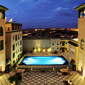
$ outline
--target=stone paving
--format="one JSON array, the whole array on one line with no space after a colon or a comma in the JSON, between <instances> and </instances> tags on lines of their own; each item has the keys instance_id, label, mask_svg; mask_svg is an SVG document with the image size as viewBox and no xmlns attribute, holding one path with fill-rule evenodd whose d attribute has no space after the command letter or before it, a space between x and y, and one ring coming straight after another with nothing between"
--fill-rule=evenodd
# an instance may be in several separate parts
<instances>
[{"instance_id":1,"label":"stone paving","mask_svg":"<svg viewBox=\"0 0 85 85\"><path fill-rule=\"evenodd\" d=\"M64 80L68 80L68 79L72 81L73 85L85 85L85 81L82 77L81 75L80 77L80 74L76 72L70 76L71 75L66 75L58 76L56 72L44 72L46 73L38 72L26 72L26 74L22 79L22 80L19 85L64 85L64 81L63 83ZM8 80L7 80L10 75L8 74L10 73L4 73L0 78L0 85L11 85Z\"/></svg>"}]
</instances>

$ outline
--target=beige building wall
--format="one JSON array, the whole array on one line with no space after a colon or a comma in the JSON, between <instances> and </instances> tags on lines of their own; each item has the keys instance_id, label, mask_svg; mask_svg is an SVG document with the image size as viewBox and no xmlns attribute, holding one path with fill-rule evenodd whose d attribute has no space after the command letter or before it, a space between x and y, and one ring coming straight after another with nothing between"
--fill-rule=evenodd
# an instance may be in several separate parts
<instances>
[{"instance_id":1,"label":"beige building wall","mask_svg":"<svg viewBox=\"0 0 85 85\"><path fill-rule=\"evenodd\" d=\"M78 55L79 55L79 61L78 61L78 69L80 72L82 69L85 69L85 17L82 18L78 18L78 29L79 31L78 31L78 45L79 45L79 52ZM83 39L84 40L84 49L81 49L81 39ZM81 69L81 68L83 68Z\"/></svg>"},{"instance_id":2,"label":"beige building wall","mask_svg":"<svg viewBox=\"0 0 85 85\"><path fill-rule=\"evenodd\" d=\"M33 48L37 48L37 47L45 49L48 48L50 48L50 43L51 45L50 39L28 39L30 40L26 39L28 40L23 40L23 50L26 54L26 52L30 52L33 51Z\"/></svg>"},{"instance_id":3,"label":"beige building wall","mask_svg":"<svg viewBox=\"0 0 85 85\"><path fill-rule=\"evenodd\" d=\"M68 56L69 60L68 58L70 64L71 59L74 59L75 60L76 70L78 70L78 47L72 46L74 45L69 44L69 58Z\"/></svg>"},{"instance_id":4,"label":"beige building wall","mask_svg":"<svg viewBox=\"0 0 85 85\"><path fill-rule=\"evenodd\" d=\"M0 36L0 41L3 40L3 50L0 50L0 71L5 71L5 58L6 60L5 51L5 20L4 19L0 19L0 28L2 25L3 29L3 36Z\"/></svg>"},{"instance_id":5,"label":"beige building wall","mask_svg":"<svg viewBox=\"0 0 85 85\"><path fill-rule=\"evenodd\" d=\"M11 65L15 64L18 60L19 56L19 54L22 54L22 31L17 31L19 32L7 32L6 35L6 55L8 59L11 59ZM15 41L15 37L17 34L17 41ZM18 33L20 35L20 39L18 39ZM15 50L13 50L13 45L15 45ZM15 57L13 59L13 53L15 53ZM21 41L21 46L20 44ZM13 64L13 62L14 62L14 63Z\"/></svg>"},{"instance_id":6,"label":"beige building wall","mask_svg":"<svg viewBox=\"0 0 85 85\"><path fill-rule=\"evenodd\" d=\"M60 52L60 39L51 39L51 52L56 52L54 51Z\"/></svg>"}]
</instances>

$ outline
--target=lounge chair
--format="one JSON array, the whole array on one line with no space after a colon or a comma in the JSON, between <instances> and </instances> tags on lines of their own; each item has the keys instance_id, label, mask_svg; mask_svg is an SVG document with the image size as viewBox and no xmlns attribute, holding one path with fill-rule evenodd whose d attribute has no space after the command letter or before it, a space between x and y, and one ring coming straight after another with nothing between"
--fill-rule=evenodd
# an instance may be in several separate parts
<instances>
[{"instance_id":1,"label":"lounge chair","mask_svg":"<svg viewBox=\"0 0 85 85\"><path fill-rule=\"evenodd\" d=\"M59 76L63 74L61 72L57 72L57 73Z\"/></svg>"}]
</instances>

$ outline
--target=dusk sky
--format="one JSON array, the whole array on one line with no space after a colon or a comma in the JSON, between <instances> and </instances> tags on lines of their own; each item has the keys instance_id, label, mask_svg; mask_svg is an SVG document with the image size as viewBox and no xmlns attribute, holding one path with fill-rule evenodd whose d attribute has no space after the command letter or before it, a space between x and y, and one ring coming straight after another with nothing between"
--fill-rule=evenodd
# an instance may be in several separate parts
<instances>
[{"instance_id":1,"label":"dusk sky","mask_svg":"<svg viewBox=\"0 0 85 85\"><path fill-rule=\"evenodd\" d=\"M77 28L78 26L78 11L73 8L78 7L76 6L80 5L85 2L85 0L0 0L0 5L2 5L8 8L10 10L6 11L7 22L8 21L12 18L14 22L15 21L17 23L21 23L22 25L22 27L23 29L28 28L58 28L56 27L65 28Z\"/></svg>"}]
</instances>

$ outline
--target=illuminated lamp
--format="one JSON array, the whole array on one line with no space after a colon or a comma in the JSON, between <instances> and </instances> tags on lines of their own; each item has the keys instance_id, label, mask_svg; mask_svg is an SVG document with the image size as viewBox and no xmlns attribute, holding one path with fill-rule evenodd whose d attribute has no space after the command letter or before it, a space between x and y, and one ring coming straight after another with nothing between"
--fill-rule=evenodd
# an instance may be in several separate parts
<instances>
[{"instance_id":1,"label":"illuminated lamp","mask_svg":"<svg viewBox=\"0 0 85 85\"><path fill-rule=\"evenodd\" d=\"M45 52L45 49L43 49L43 52Z\"/></svg>"},{"instance_id":2,"label":"illuminated lamp","mask_svg":"<svg viewBox=\"0 0 85 85\"><path fill-rule=\"evenodd\" d=\"M38 50L34 49L34 53L35 52Z\"/></svg>"},{"instance_id":3,"label":"illuminated lamp","mask_svg":"<svg viewBox=\"0 0 85 85\"><path fill-rule=\"evenodd\" d=\"M39 53L41 50L39 47L38 49Z\"/></svg>"},{"instance_id":4,"label":"illuminated lamp","mask_svg":"<svg viewBox=\"0 0 85 85\"><path fill-rule=\"evenodd\" d=\"M46 51L51 52L51 48L50 48Z\"/></svg>"}]
</instances>

